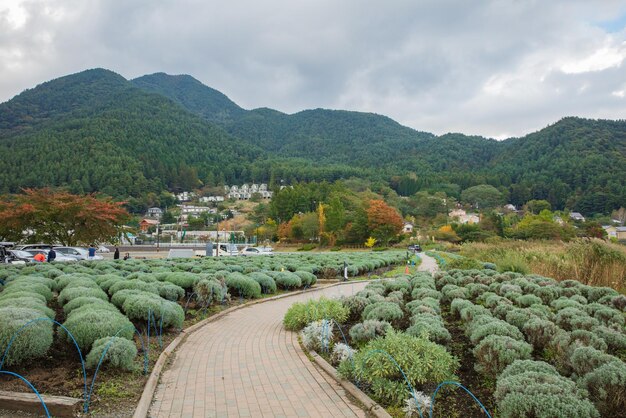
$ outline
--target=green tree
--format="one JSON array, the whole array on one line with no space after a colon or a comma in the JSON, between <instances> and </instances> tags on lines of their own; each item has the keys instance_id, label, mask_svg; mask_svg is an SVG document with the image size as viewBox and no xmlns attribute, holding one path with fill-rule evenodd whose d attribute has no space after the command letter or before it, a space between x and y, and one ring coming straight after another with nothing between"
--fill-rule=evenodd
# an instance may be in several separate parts
<instances>
[{"instance_id":1,"label":"green tree","mask_svg":"<svg viewBox=\"0 0 626 418\"><path fill-rule=\"evenodd\" d=\"M503 195L498 189L490 185L484 184L474 186L464 190L461 194L461 200L466 203L470 204L479 209L484 209L495 208L503 203Z\"/></svg>"},{"instance_id":2,"label":"green tree","mask_svg":"<svg viewBox=\"0 0 626 418\"><path fill-rule=\"evenodd\" d=\"M548 201L544 200L531 200L527 202L525 206L527 211L528 211L534 214L538 214L544 210L548 210L549 212L552 208L551 205Z\"/></svg>"}]
</instances>

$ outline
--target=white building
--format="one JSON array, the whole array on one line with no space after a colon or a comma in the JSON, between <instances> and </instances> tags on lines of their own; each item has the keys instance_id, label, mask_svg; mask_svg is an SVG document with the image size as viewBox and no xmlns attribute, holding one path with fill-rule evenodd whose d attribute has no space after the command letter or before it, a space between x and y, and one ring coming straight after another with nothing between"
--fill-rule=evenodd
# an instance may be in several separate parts
<instances>
[{"instance_id":1,"label":"white building","mask_svg":"<svg viewBox=\"0 0 626 418\"><path fill-rule=\"evenodd\" d=\"M478 214L472 213L466 213L466 211L462 209L456 209L448 213L449 217L454 220L461 224L475 224L480 222L480 218Z\"/></svg>"}]
</instances>

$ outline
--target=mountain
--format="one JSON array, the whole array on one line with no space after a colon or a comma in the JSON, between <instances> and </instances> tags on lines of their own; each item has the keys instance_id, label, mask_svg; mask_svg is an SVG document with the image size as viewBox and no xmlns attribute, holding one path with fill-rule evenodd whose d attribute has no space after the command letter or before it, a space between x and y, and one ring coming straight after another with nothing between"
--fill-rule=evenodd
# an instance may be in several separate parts
<instances>
[{"instance_id":1,"label":"mountain","mask_svg":"<svg viewBox=\"0 0 626 418\"><path fill-rule=\"evenodd\" d=\"M23 187L66 186L77 192L100 191L117 197L144 196L150 192L193 188L203 184L258 182L332 181L343 178L358 177L390 184L399 194L408 195L423 189L462 189L484 183L498 187L513 204L520 205L531 199L547 199L557 209L566 207L588 214L606 212L624 205L626 199L626 121L614 121L567 118L527 136L500 141L454 133L438 136L403 126L385 116L369 113L321 109L306 110L290 115L266 108L244 110L222 93L187 75L171 76L161 72L129 81L114 72L102 69L93 69L53 80L26 91L0 106L0 192L16 192Z\"/></svg>"},{"instance_id":2,"label":"mountain","mask_svg":"<svg viewBox=\"0 0 626 418\"><path fill-rule=\"evenodd\" d=\"M146 91L156 93L169 98L183 107L208 121L226 125L243 116L247 112L233 102L225 95L218 91L204 85L194 78L188 75L179 75L173 76L162 73L149 74L132 80L132 84Z\"/></svg>"},{"instance_id":3,"label":"mountain","mask_svg":"<svg viewBox=\"0 0 626 418\"><path fill-rule=\"evenodd\" d=\"M236 173L263 153L261 149L243 143L232 137L219 127L196 116L162 95L145 92L120 76L107 70L95 69L54 80L27 91L0 105L0 165L4 168L0 174L0 192L14 192L23 187L68 186L75 192L101 191L117 197L157 192L164 188L177 189L188 189L199 186L199 178L203 179L218 168L222 173Z\"/></svg>"}]
</instances>

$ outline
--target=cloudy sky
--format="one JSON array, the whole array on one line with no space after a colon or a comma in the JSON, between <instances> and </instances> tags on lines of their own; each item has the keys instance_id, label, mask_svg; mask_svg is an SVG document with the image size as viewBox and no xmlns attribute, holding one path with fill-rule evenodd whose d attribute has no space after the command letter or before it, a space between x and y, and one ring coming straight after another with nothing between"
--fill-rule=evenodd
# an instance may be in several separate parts
<instances>
[{"instance_id":1,"label":"cloudy sky","mask_svg":"<svg viewBox=\"0 0 626 418\"><path fill-rule=\"evenodd\" d=\"M89 68L105 67L129 78L151 73L189 74L224 93L244 108L269 107L289 113L316 107L365 111L383 114L413 128L435 133L460 132L501 138L533 132L568 115L596 118L625 119L626 115L626 3L622 0L495 0L491 1L443 0L296 0L233 0L228 2L209 0L0 0L0 102L47 80Z\"/></svg>"}]
</instances>

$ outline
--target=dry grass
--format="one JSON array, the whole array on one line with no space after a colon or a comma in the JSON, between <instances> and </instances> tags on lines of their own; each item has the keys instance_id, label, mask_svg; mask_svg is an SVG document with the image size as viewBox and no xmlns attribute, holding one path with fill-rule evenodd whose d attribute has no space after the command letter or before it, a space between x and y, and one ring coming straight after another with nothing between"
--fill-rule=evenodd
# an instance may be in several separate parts
<instances>
[{"instance_id":1,"label":"dry grass","mask_svg":"<svg viewBox=\"0 0 626 418\"><path fill-rule=\"evenodd\" d=\"M626 293L626 246L608 243L601 240L591 240L585 239L568 243L537 241L518 241L506 240L490 243L470 243L462 245L461 250L462 255L493 263L499 266L512 265L522 268L526 267L530 272L559 280L573 279L589 285L611 287L623 293Z\"/></svg>"}]
</instances>

